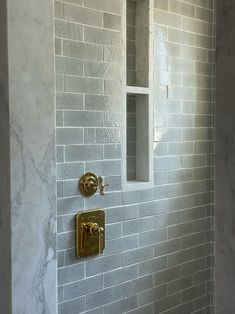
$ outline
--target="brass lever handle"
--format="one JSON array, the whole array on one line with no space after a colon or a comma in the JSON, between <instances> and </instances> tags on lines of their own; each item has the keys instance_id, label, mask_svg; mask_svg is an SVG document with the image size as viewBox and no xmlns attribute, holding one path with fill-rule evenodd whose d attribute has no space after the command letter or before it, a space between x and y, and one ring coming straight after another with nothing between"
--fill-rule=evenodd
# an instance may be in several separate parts
<instances>
[{"instance_id":1,"label":"brass lever handle","mask_svg":"<svg viewBox=\"0 0 235 314\"><path fill-rule=\"evenodd\" d=\"M102 253L104 249L104 229L103 227L99 227L97 223L89 222L86 223L82 223L81 226L82 231L81 229L82 234L81 239L81 248L85 247L84 246L85 233L88 233L88 235L94 237L98 235L98 249L99 253Z\"/></svg>"},{"instance_id":2,"label":"brass lever handle","mask_svg":"<svg viewBox=\"0 0 235 314\"><path fill-rule=\"evenodd\" d=\"M98 177L93 173L88 172L81 177L79 183L80 192L86 197L91 196L96 193L96 192L99 187L100 191L100 195L103 196L104 194L104 189L107 185L104 184L103 179L101 176Z\"/></svg>"}]
</instances>

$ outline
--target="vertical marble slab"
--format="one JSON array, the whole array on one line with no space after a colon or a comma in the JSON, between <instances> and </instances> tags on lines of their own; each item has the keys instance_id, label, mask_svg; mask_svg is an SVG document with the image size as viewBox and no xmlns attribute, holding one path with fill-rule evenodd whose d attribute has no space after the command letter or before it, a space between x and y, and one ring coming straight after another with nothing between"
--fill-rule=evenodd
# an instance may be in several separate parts
<instances>
[{"instance_id":1,"label":"vertical marble slab","mask_svg":"<svg viewBox=\"0 0 235 314\"><path fill-rule=\"evenodd\" d=\"M56 299L56 208L55 185L55 117L54 84L54 60L53 0L34 1L26 0L19 1L7 0L8 10L7 20L8 28L8 59L9 81L9 101L10 135L5 136L10 142L10 160L11 208L11 271L12 311L1 311L1 313L15 313L29 314L36 313L53 314L57 312ZM7 132L7 108L5 108L4 131ZM9 235L3 236L10 239Z\"/></svg>"},{"instance_id":2,"label":"vertical marble slab","mask_svg":"<svg viewBox=\"0 0 235 314\"><path fill-rule=\"evenodd\" d=\"M8 83L8 67L7 44L7 11L6 0L2 0L0 3L0 142L1 146L0 161L0 235L0 313L11 313L11 217L10 194L10 141L9 106Z\"/></svg>"},{"instance_id":3,"label":"vertical marble slab","mask_svg":"<svg viewBox=\"0 0 235 314\"><path fill-rule=\"evenodd\" d=\"M215 213L216 231L216 313L221 314L231 314L235 313L235 301L234 297L235 285L235 4L233 0L226 0L222 1L217 1L217 87L216 126L216 209Z\"/></svg>"}]
</instances>

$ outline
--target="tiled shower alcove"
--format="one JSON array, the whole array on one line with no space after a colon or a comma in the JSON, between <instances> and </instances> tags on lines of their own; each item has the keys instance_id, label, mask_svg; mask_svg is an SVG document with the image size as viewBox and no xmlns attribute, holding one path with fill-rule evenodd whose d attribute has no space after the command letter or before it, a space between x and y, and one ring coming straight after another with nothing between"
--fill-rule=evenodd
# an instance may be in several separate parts
<instances>
[{"instance_id":1,"label":"tiled shower alcove","mask_svg":"<svg viewBox=\"0 0 235 314\"><path fill-rule=\"evenodd\" d=\"M115 313L144 314L162 313L167 314L210 313L213 309L213 260L214 256L213 221L213 163L214 151L213 124L214 100L213 96L214 34L214 2L209 0L158 0L152 1L94 0L55 1L55 37L57 129L57 178L58 190L57 201L58 235L58 306L60 314L74 313L105 314ZM107 240L104 255L87 259L77 259L74 252L74 216L77 212L99 207L105 209L107 226L106 232ZM150 167L147 186L139 185L138 180L146 180L146 176L138 177L134 161L130 162L133 167L128 175L131 180L130 185L126 179L125 158L137 157L137 142L135 136L139 125L135 103L138 99L144 98L143 103L152 104L152 112L147 119L154 124L147 124L150 140L148 157ZM153 46L148 55L152 52L152 58L145 58L138 63L134 47L139 40L147 41L147 37L136 38L136 26L137 6L147 4L152 8L148 13L152 32L148 32ZM97 195L85 200L80 196L77 187L78 179L86 171L92 171L102 176L109 185L103 198ZM126 150L126 122L129 142L133 147ZM126 63L126 46L133 48L127 50L127 68ZM126 27L126 13L129 20ZM142 43L142 48L146 49L147 45ZM135 65L141 64L141 71Z\"/></svg>"}]
</instances>

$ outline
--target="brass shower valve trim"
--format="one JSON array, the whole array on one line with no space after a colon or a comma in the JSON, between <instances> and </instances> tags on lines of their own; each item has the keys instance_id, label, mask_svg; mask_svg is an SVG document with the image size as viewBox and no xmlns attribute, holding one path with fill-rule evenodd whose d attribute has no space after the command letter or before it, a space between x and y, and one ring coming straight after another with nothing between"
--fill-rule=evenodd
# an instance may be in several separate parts
<instances>
[{"instance_id":1,"label":"brass shower valve trim","mask_svg":"<svg viewBox=\"0 0 235 314\"><path fill-rule=\"evenodd\" d=\"M86 212L82 212L76 215L75 219L76 229L76 255L79 257L84 257L89 256L95 254L102 254L104 250L105 244L105 215L103 210L99 209L100 210L94 210Z\"/></svg>"}]
</instances>

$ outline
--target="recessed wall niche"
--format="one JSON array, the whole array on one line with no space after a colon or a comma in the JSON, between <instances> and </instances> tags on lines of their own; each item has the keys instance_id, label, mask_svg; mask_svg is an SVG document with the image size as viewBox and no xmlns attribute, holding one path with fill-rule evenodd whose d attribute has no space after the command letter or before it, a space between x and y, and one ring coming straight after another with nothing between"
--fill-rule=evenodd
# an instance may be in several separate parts
<instances>
[{"instance_id":1,"label":"recessed wall niche","mask_svg":"<svg viewBox=\"0 0 235 314\"><path fill-rule=\"evenodd\" d=\"M152 95L153 73L153 45L152 38L153 18L154 4L153 0L124 0L123 25L123 37L125 45L125 63L123 103L123 140L122 155L123 161L122 165L123 169L123 190L133 190L147 188L153 184L153 154L152 150L153 142L153 99Z\"/></svg>"},{"instance_id":2,"label":"recessed wall niche","mask_svg":"<svg viewBox=\"0 0 235 314\"><path fill-rule=\"evenodd\" d=\"M150 173L149 168L149 150L151 143L149 143L149 96L142 94L127 94L127 123L126 121L127 127L126 139L127 151L127 181L132 182L149 182L149 177Z\"/></svg>"},{"instance_id":3,"label":"recessed wall niche","mask_svg":"<svg viewBox=\"0 0 235 314\"><path fill-rule=\"evenodd\" d=\"M150 0L127 0L126 3L126 65L127 85L134 86L149 87L149 43L150 25L149 21L150 13L149 15L150 4Z\"/></svg>"}]
</instances>

